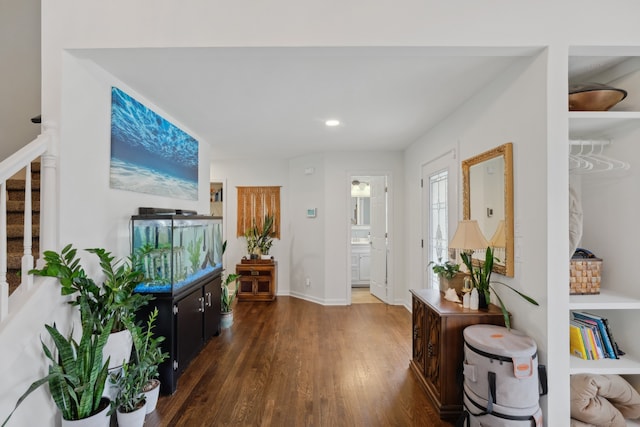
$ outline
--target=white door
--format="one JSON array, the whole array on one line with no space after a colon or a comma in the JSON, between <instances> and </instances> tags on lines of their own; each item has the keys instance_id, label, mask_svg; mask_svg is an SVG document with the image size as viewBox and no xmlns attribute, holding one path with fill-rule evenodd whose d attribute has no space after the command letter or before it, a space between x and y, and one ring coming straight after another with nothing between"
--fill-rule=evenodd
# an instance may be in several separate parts
<instances>
[{"instance_id":1,"label":"white door","mask_svg":"<svg viewBox=\"0 0 640 427\"><path fill-rule=\"evenodd\" d=\"M422 200L423 212L422 216L423 228L423 288L439 288L438 277L433 273L430 262L442 263L450 259L448 247L448 243L454 232L458 220L457 197L457 162L454 149L422 166Z\"/></svg>"},{"instance_id":2,"label":"white door","mask_svg":"<svg viewBox=\"0 0 640 427\"><path fill-rule=\"evenodd\" d=\"M371 221L370 232L371 240L370 267L370 293L385 302L388 302L387 287L388 258L387 249L387 217L386 176L371 176Z\"/></svg>"}]
</instances>

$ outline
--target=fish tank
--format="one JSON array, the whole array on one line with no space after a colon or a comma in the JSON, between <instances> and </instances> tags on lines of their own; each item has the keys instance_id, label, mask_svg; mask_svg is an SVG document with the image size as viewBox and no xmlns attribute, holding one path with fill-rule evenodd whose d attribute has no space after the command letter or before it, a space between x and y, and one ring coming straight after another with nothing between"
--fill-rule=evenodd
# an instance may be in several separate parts
<instances>
[{"instance_id":1,"label":"fish tank","mask_svg":"<svg viewBox=\"0 0 640 427\"><path fill-rule=\"evenodd\" d=\"M134 291L139 293L176 294L187 289L189 285L214 272L222 269L222 218L209 216L189 215L155 214L151 215L134 215L131 219L132 255L134 261L144 273L145 280L137 285Z\"/></svg>"}]
</instances>

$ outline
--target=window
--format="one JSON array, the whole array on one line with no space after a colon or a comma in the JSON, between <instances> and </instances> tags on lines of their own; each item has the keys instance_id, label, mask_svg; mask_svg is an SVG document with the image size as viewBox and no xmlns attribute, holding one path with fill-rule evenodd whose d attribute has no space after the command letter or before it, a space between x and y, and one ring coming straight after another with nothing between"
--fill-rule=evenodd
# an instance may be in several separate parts
<instances>
[{"instance_id":1,"label":"window","mask_svg":"<svg viewBox=\"0 0 640 427\"><path fill-rule=\"evenodd\" d=\"M237 236L240 237L244 236L246 230L255 224L261 229L266 215L274 216L274 222L273 226L274 238L280 239L280 186L273 186L271 187L237 187L238 197Z\"/></svg>"},{"instance_id":2,"label":"window","mask_svg":"<svg viewBox=\"0 0 640 427\"><path fill-rule=\"evenodd\" d=\"M444 170L436 173L429 176L429 191L430 197L429 204L430 208L429 229L429 261L440 264L448 260L448 243L449 239L448 232L448 192L448 171ZM437 287L439 278L431 271L431 287Z\"/></svg>"}]
</instances>

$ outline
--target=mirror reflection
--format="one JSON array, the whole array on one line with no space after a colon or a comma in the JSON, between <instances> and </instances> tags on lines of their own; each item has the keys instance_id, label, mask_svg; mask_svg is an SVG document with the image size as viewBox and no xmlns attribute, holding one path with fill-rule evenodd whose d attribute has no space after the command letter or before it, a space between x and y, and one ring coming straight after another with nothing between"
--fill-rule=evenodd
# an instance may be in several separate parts
<instances>
[{"instance_id":1,"label":"mirror reflection","mask_svg":"<svg viewBox=\"0 0 640 427\"><path fill-rule=\"evenodd\" d=\"M366 226L370 225L370 184L365 181L355 179L352 181L351 194L351 208L352 216L351 221L352 225L362 226Z\"/></svg>"},{"instance_id":2,"label":"mirror reflection","mask_svg":"<svg viewBox=\"0 0 640 427\"><path fill-rule=\"evenodd\" d=\"M513 198L512 143L507 143L462 162L463 176L463 185L464 219L471 219L476 220L483 234L493 248L496 259L493 271L513 278L514 263L513 246ZM476 253L473 258L480 259L482 254Z\"/></svg>"}]
</instances>

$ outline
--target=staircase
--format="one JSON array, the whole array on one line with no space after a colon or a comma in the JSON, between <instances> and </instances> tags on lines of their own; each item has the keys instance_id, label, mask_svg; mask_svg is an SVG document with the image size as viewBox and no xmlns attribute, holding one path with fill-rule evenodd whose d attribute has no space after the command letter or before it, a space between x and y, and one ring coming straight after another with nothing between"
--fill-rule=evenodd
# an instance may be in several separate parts
<instances>
[{"instance_id":1,"label":"staircase","mask_svg":"<svg viewBox=\"0 0 640 427\"><path fill-rule=\"evenodd\" d=\"M21 278L20 274L24 252L24 220L25 198L25 180L12 178L6 181L7 199L7 281L9 285L9 295L21 284ZM31 162L32 210L32 254L36 259L39 252L40 202L40 161Z\"/></svg>"}]
</instances>

